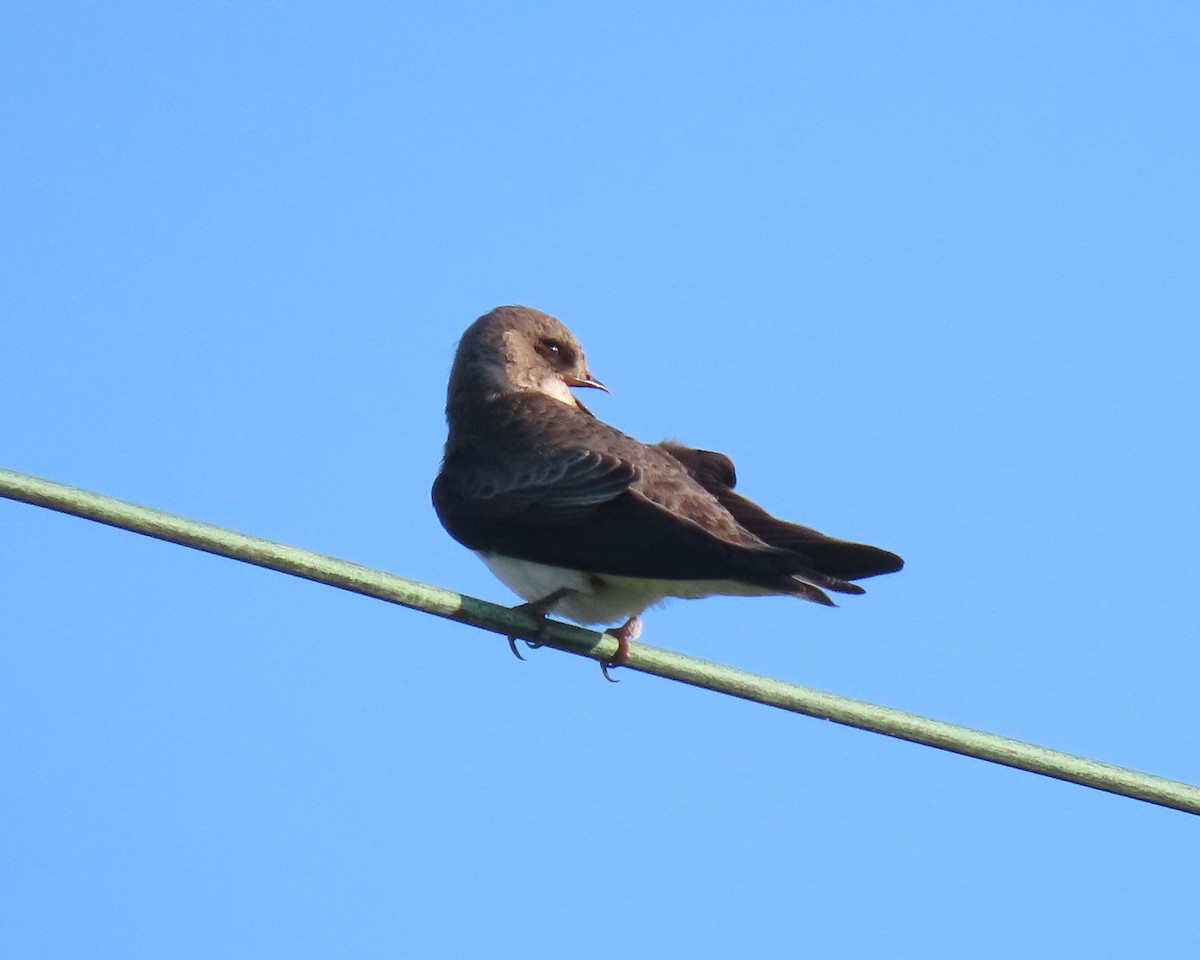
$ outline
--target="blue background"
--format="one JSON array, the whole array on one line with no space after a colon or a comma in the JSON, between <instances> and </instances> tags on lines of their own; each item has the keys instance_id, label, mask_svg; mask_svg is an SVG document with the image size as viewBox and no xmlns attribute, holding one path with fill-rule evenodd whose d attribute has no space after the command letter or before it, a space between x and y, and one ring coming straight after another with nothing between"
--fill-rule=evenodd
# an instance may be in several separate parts
<instances>
[{"instance_id":1,"label":"blue background","mask_svg":"<svg viewBox=\"0 0 1200 960\"><path fill-rule=\"evenodd\" d=\"M766 4L79 4L8 6L1 31L0 444L3 465L495 599L515 599L439 527L427 499L440 454L444 384L457 335L496 303L522 302L558 315L579 337L612 396L587 398L603 418L648 441L670 436L734 456L745 492L786 517L900 551L909 567L832 611L786 599L682 601L647 616L647 643L1197 783L1199 290L1200 14L1192 3ZM1190 816L628 673L613 687L590 662L543 650L519 664L500 639L453 623L23 505L0 500L1 923L12 957L1196 956L1199 830Z\"/></svg>"}]
</instances>

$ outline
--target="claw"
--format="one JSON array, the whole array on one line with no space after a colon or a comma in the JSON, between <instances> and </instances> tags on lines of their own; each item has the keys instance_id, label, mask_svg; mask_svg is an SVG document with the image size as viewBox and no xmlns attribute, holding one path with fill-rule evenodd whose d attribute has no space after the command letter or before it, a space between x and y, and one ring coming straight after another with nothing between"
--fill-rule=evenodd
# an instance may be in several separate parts
<instances>
[{"instance_id":1,"label":"claw","mask_svg":"<svg viewBox=\"0 0 1200 960\"><path fill-rule=\"evenodd\" d=\"M510 649L517 658L523 661L527 659L518 651L516 644L516 640L523 640L527 647L531 649L538 649L545 644L522 638L516 635L511 635L506 638L508 642Z\"/></svg>"},{"instance_id":2,"label":"claw","mask_svg":"<svg viewBox=\"0 0 1200 960\"><path fill-rule=\"evenodd\" d=\"M514 606L512 610L526 612L541 620L545 620L551 607L572 591L568 588L561 588L542 598ZM544 645L540 642L524 638L514 634L507 637L508 644L514 656L521 660L526 659L519 651L515 642L519 639L523 640L529 649L536 649Z\"/></svg>"},{"instance_id":3,"label":"claw","mask_svg":"<svg viewBox=\"0 0 1200 960\"><path fill-rule=\"evenodd\" d=\"M617 629L608 631L609 635L615 638L618 642L618 648L616 654L609 660L600 662L603 677L612 683L620 682L609 674L609 668L620 666L628 660L629 654L629 642L636 639L642 633L642 624L638 616L633 616L626 623Z\"/></svg>"}]
</instances>

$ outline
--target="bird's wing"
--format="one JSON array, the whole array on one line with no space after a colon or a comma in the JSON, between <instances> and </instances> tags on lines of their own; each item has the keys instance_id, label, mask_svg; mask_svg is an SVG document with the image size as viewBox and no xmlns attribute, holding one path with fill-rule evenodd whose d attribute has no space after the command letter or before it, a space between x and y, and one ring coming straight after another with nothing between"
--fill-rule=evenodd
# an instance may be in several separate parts
<instances>
[{"instance_id":1,"label":"bird's wing","mask_svg":"<svg viewBox=\"0 0 1200 960\"><path fill-rule=\"evenodd\" d=\"M676 441L663 441L656 445L668 453L683 465L689 474L711 493L717 489L733 489L737 482L734 462L727 456L718 452L691 448Z\"/></svg>"},{"instance_id":2,"label":"bird's wing","mask_svg":"<svg viewBox=\"0 0 1200 960\"><path fill-rule=\"evenodd\" d=\"M862 589L822 572L803 555L769 544L742 523L668 448L645 445L560 401L527 393L485 410L492 419L451 443L432 492L436 511L449 533L470 549L561 567L630 577L672 580L735 580L830 603L818 587L857 594ZM718 454L706 454L713 481L731 479L732 463Z\"/></svg>"},{"instance_id":3,"label":"bird's wing","mask_svg":"<svg viewBox=\"0 0 1200 960\"><path fill-rule=\"evenodd\" d=\"M672 440L658 445L681 463L691 476L716 498L740 525L768 544L806 556L817 570L842 580L853 580L899 571L903 566L903 560L895 554L877 547L830 537L812 528L780 520L747 498L733 491L737 476L732 461L723 454L690 448Z\"/></svg>"},{"instance_id":4,"label":"bird's wing","mask_svg":"<svg viewBox=\"0 0 1200 960\"><path fill-rule=\"evenodd\" d=\"M576 523L603 504L622 494L637 480L639 473L636 467L618 457L585 449L556 449L505 457L503 461L485 461L460 464L448 459L434 486L434 503L439 512L464 508L481 521L519 522L547 526Z\"/></svg>"}]
</instances>

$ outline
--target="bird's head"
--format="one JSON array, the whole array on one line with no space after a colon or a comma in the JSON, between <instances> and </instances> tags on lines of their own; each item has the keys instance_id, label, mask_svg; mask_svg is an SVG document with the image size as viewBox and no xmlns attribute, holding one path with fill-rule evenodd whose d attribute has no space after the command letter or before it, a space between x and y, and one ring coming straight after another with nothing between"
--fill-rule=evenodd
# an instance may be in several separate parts
<instances>
[{"instance_id":1,"label":"bird's head","mask_svg":"<svg viewBox=\"0 0 1200 960\"><path fill-rule=\"evenodd\" d=\"M573 334L557 318L524 306L500 306L475 321L462 336L457 349L451 373L448 395L448 408L514 392L539 392L571 405L577 405L570 387L587 387L608 390L589 370L583 351Z\"/></svg>"}]
</instances>

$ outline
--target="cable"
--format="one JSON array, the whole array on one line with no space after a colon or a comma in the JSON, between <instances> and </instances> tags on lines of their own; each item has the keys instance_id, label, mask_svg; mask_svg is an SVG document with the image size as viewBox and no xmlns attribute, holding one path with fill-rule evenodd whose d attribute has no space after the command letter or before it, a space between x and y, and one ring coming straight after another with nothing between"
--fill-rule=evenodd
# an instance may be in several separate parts
<instances>
[{"instance_id":1,"label":"cable","mask_svg":"<svg viewBox=\"0 0 1200 960\"><path fill-rule=\"evenodd\" d=\"M616 638L558 621L539 621L525 613L403 577L56 483L0 469L0 496L32 504L384 600L508 636L536 636L539 643L603 662L617 654ZM771 706L1199 815L1200 787L759 675L636 642L620 666Z\"/></svg>"}]
</instances>

